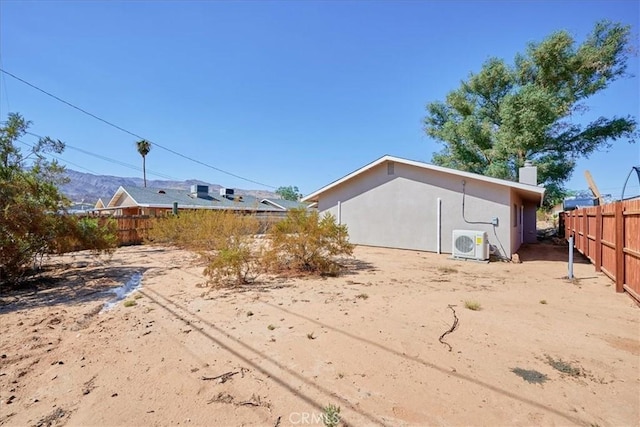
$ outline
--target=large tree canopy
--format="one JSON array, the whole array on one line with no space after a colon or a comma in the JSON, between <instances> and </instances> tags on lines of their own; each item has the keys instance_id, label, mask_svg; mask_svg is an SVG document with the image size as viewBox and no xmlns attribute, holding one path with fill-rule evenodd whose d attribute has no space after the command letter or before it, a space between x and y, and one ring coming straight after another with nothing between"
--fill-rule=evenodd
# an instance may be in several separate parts
<instances>
[{"instance_id":1,"label":"large tree canopy","mask_svg":"<svg viewBox=\"0 0 640 427\"><path fill-rule=\"evenodd\" d=\"M283 199L291 201L298 201L302 196L297 186L281 186L274 192L278 195Z\"/></svg>"},{"instance_id":2,"label":"large tree canopy","mask_svg":"<svg viewBox=\"0 0 640 427\"><path fill-rule=\"evenodd\" d=\"M610 83L626 75L630 28L616 23L600 22L579 46L570 34L564 31L554 33L540 43L529 45L525 54L518 54L512 66L497 58L488 59L478 74L473 74L456 90L449 93L444 102L438 101L427 105L427 115L424 121L426 133L446 146L431 158L434 164L515 181L519 167L523 166L525 160L532 160L538 168L538 181L547 187L547 199L549 203L562 194L564 182L569 178L579 157L587 157L595 150L610 147L612 142L623 137L635 143L636 131L636 118L630 116L606 118L600 117L587 124L577 123L574 119L586 110L585 99L607 88Z\"/></svg>"}]
</instances>

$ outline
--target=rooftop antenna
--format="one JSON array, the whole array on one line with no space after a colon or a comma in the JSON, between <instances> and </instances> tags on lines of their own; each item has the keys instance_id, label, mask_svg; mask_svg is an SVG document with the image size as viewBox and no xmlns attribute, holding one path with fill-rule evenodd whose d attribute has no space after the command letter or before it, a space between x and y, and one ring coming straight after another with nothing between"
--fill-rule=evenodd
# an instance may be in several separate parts
<instances>
[{"instance_id":1,"label":"rooftop antenna","mask_svg":"<svg viewBox=\"0 0 640 427\"><path fill-rule=\"evenodd\" d=\"M603 201L602 196L597 187L589 170L585 170L584 173L586 179L589 187L594 197L598 201L598 205L601 205Z\"/></svg>"}]
</instances>

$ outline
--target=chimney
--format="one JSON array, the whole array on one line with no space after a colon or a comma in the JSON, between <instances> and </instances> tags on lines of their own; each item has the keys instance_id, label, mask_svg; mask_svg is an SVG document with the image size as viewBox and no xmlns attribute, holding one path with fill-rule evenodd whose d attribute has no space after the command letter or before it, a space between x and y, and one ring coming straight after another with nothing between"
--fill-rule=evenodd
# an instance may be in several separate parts
<instances>
[{"instance_id":1,"label":"chimney","mask_svg":"<svg viewBox=\"0 0 640 427\"><path fill-rule=\"evenodd\" d=\"M525 160L524 166L519 169L519 181L520 183L532 185L537 186L537 167L533 165L533 163L529 160Z\"/></svg>"}]
</instances>

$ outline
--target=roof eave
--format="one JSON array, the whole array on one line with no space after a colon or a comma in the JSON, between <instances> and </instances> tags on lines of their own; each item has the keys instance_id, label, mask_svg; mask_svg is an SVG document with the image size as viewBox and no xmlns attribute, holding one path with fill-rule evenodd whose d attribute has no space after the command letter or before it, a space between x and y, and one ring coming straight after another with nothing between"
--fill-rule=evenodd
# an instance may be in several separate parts
<instances>
[{"instance_id":1,"label":"roof eave","mask_svg":"<svg viewBox=\"0 0 640 427\"><path fill-rule=\"evenodd\" d=\"M303 202L317 202L319 195L349 180L354 177L387 161L391 161L410 165L429 170L458 175L458 176L495 184L534 193L539 194L542 200L545 191L544 187L540 187L521 183L508 181L500 179L452 169L406 159L386 155L363 167L325 186L305 197L300 200Z\"/></svg>"},{"instance_id":2,"label":"roof eave","mask_svg":"<svg viewBox=\"0 0 640 427\"><path fill-rule=\"evenodd\" d=\"M272 200L268 199L265 198L260 201L260 203L266 203L274 206L283 210L288 210L283 206L278 204Z\"/></svg>"}]
</instances>

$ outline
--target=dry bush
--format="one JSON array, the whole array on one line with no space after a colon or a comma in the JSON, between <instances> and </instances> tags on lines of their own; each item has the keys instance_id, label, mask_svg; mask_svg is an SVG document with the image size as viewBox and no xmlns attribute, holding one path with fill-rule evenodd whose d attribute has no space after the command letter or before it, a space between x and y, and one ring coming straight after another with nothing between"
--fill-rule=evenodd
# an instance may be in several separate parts
<instances>
[{"instance_id":1,"label":"dry bush","mask_svg":"<svg viewBox=\"0 0 640 427\"><path fill-rule=\"evenodd\" d=\"M155 219L149 232L147 240L154 243L170 244L199 253L207 264L204 273L212 283L220 285L237 285L253 282L261 270L261 247L254 242L254 235L259 231L261 224L255 216L238 214L230 211L195 210L182 212L177 216Z\"/></svg>"},{"instance_id":2,"label":"dry bush","mask_svg":"<svg viewBox=\"0 0 640 427\"><path fill-rule=\"evenodd\" d=\"M182 211L176 216L171 215L166 217L154 218L147 235L147 241L153 243L174 245L185 249L198 251L202 250L206 251L216 249L220 238L220 234L223 228L229 212L225 211L199 210L191 210L189 211Z\"/></svg>"},{"instance_id":3,"label":"dry bush","mask_svg":"<svg viewBox=\"0 0 640 427\"><path fill-rule=\"evenodd\" d=\"M277 272L289 271L296 273L314 273L326 275L335 275L339 273L341 267L336 261L336 257L352 255L354 246L348 242L348 232L346 226L337 224L335 217L328 213L321 217L317 211L309 211L305 209L294 209L289 211L287 217L273 226L269 233L270 247L266 250L264 261L269 270Z\"/></svg>"},{"instance_id":4,"label":"dry bush","mask_svg":"<svg viewBox=\"0 0 640 427\"><path fill-rule=\"evenodd\" d=\"M96 254L112 254L118 245L117 230L117 222L111 218L103 222L97 218L72 216L66 215L58 218L56 232L58 236L55 241L54 252L58 254L90 249Z\"/></svg>"},{"instance_id":5,"label":"dry bush","mask_svg":"<svg viewBox=\"0 0 640 427\"><path fill-rule=\"evenodd\" d=\"M214 284L244 284L253 282L261 271L261 264L262 250L261 246L255 244L254 236L259 231L261 224L255 216L241 215L227 211L218 213L218 219L214 224L218 227L216 235L207 239L208 242L214 242L215 257L210 257L210 252L204 252L209 262L204 272Z\"/></svg>"},{"instance_id":6,"label":"dry bush","mask_svg":"<svg viewBox=\"0 0 640 427\"><path fill-rule=\"evenodd\" d=\"M101 226L97 219L63 214L55 214L44 211L37 205L28 206L22 205L26 209L12 215L12 220L4 222L0 229L0 285L4 283L18 283L26 276L40 269L45 254L62 254L82 250L90 250L96 255L113 253L118 244L116 223L111 221ZM4 220L7 212L2 212L0 219Z\"/></svg>"},{"instance_id":7,"label":"dry bush","mask_svg":"<svg viewBox=\"0 0 640 427\"><path fill-rule=\"evenodd\" d=\"M329 275L337 275L341 268L335 258L352 254L353 246L348 242L347 226L337 224L335 218L327 213L322 219L316 211L290 210L286 218L270 227L266 246L254 237L264 228L264 224L255 216L238 214L230 211L216 211L206 210L182 212L177 216L155 219L148 234L147 241L154 243L169 244L199 253L206 262L204 273L214 285L239 285L253 282L260 273L267 272L277 273L290 272L296 274L305 273Z\"/></svg>"},{"instance_id":8,"label":"dry bush","mask_svg":"<svg viewBox=\"0 0 640 427\"><path fill-rule=\"evenodd\" d=\"M476 301L469 300L464 302L466 308L473 311L478 311L482 309L482 307L480 303Z\"/></svg>"}]
</instances>

